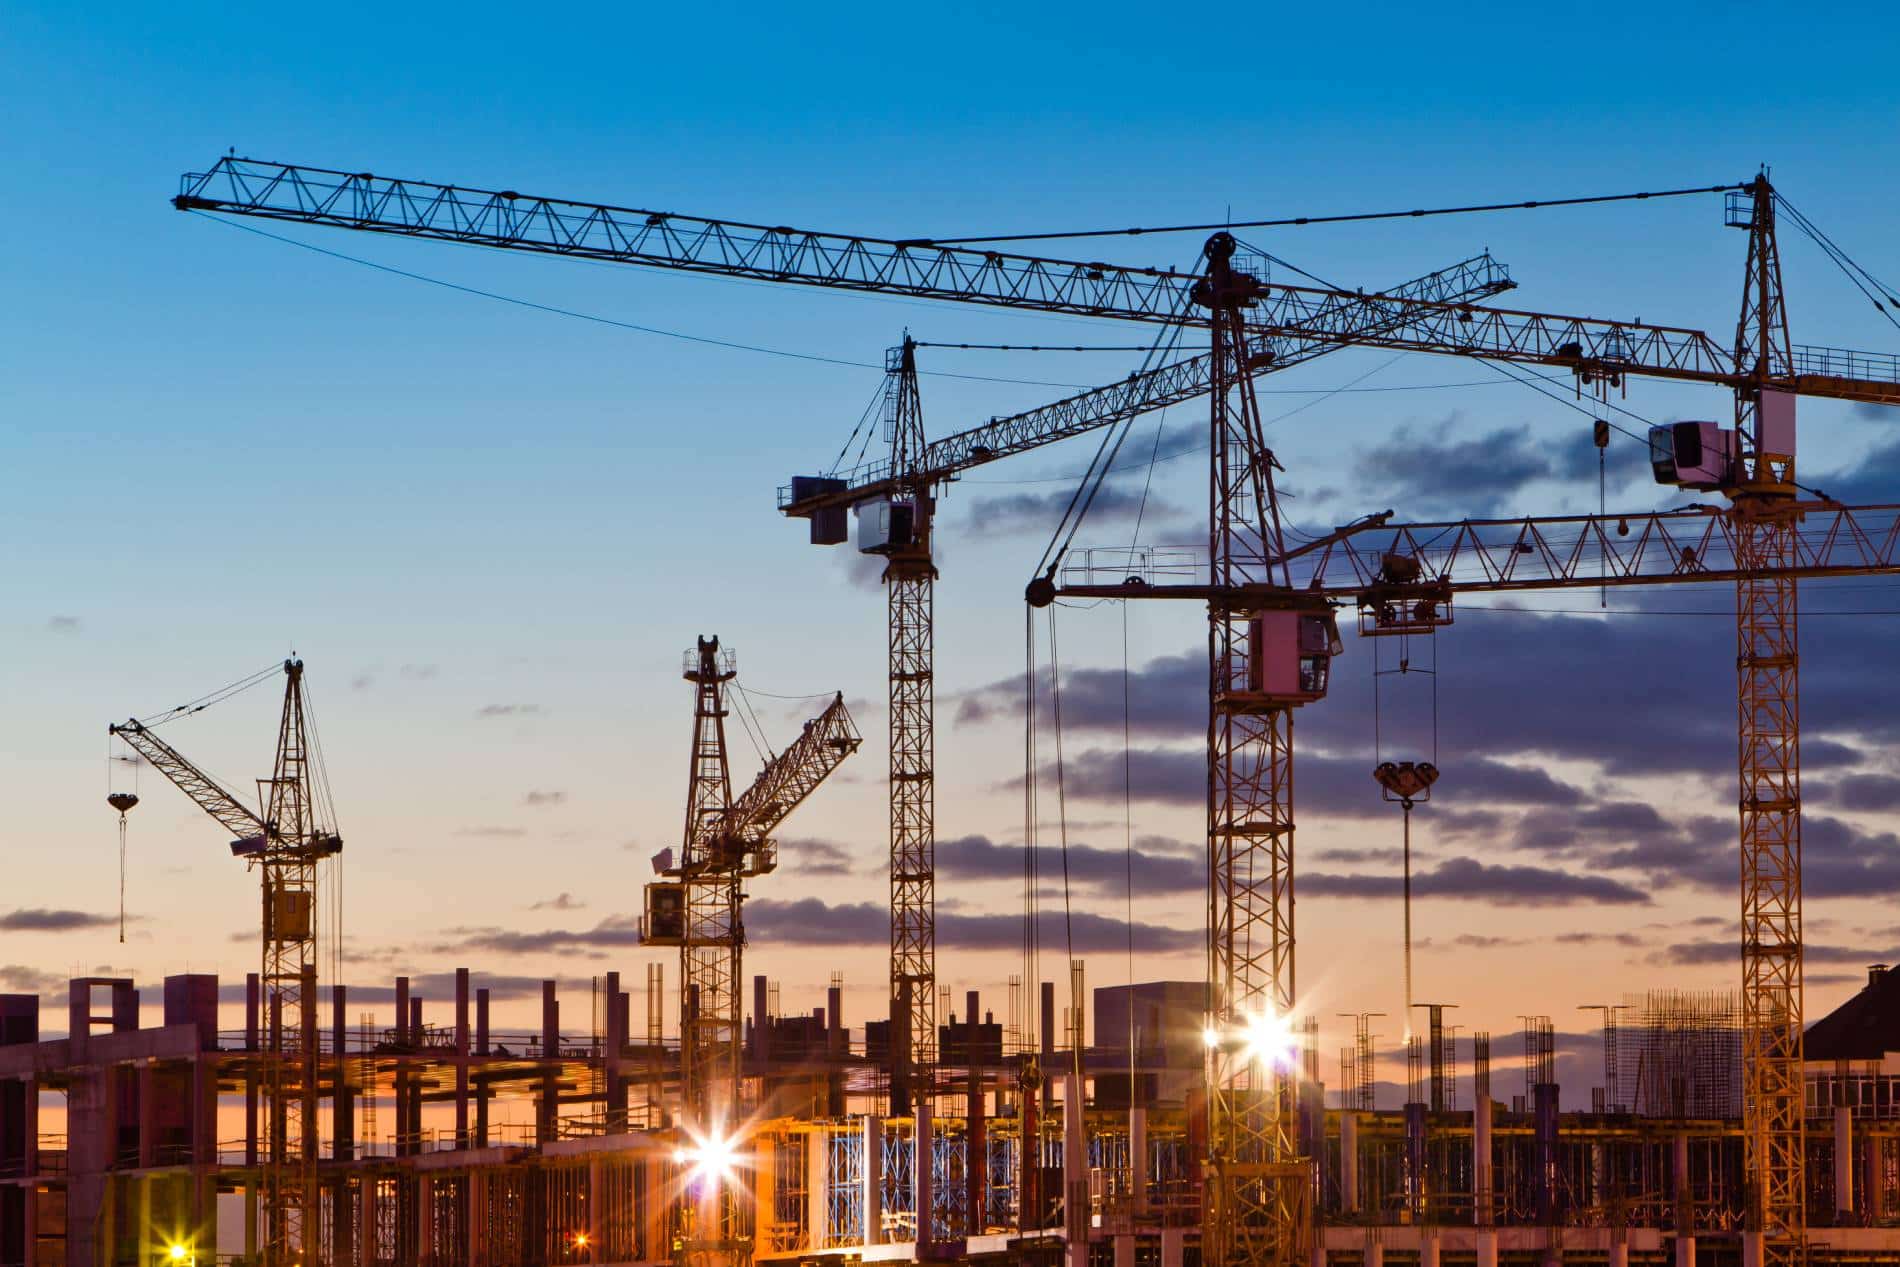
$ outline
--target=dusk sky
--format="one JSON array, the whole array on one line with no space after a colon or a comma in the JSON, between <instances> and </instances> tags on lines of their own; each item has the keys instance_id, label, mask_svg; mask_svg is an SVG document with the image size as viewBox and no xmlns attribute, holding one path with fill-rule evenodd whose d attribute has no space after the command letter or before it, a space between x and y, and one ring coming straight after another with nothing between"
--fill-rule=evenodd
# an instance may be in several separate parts
<instances>
[{"instance_id":1,"label":"dusk sky","mask_svg":"<svg viewBox=\"0 0 1900 1267\"><path fill-rule=\"evenodd\" d=\"M1835 22L1758 22L1733 5L1674 4L1624 26L1526 5L1486 13L1369 5L1344 43L1319 10L1158 12L1151 7L623 9L585 16L479 3L440 10L40 4L10 5L0 56L6 91L7 301L0 319L0 621L1 791L0 986L62 1002L67 976L255 969L257 889L209 820L147 770L130 826L129 941L119 946L106 723L156 712L296 653L304 658L342 828L345 979L377 986L472 967L524 1022L534 981L555 975L583 1018L588 977L664 959L632 935L650 855L680 839L692 698L679 659L700 633L730 644L775 745L841 689L867 743L786 827L780 871L753 884L747 968L781 980L786 1010L809 1009L840 968L854 1027L883 1006L886 970L884 605L875 567L775 513L776 486L830 465L882 381L883 349L898 341L1141 344L1152 328L775 286L278 225L221 222L169 208L178 177L224 154L900 238L1248 219L1713 185L1771 168L1778 189L1877 276L1896 279L1898 29L1886 4L1830 6ZM1737 984L1733 593L1708 587L1595 596L1473 601L1436 647L1440 784L1417 821L1419 996L1460 1003L1459 1023L1511 1036L1524 1012L1587 1030L1582 1006L1660 987ZM1060 610L1074 928L1090 986L1202 975L1204 616L1132 605L1126 616L1134 786L1124 819L1121 609ZM1001 1011L1020 939L1022 588L1095 441L1081 440L985 468L949 490L939 525L938 655L939 982ZM1595 509L1598 471L1587 417L1473 363L1354 349L1260 381L1296 522ZM1698 327L1731 341L1745 245L1715 197L1241 234L1323 279L1376 289L1489 249L1519 281L1510 306ZM1868 963L1900 959L1900 765L1891 655L1900 587L1885 581L1806 586L1807 619L1802 629L1810 1016L1851 994ZM1373 648L1349 636L1333 698L1298 715L1299 976L1329 1077L1352 1010L1401 1011L1397 813L1374 787ZM1192 544L1206 532L1205 406L1138 421L1112 492L1079 543L1126 546L1150 471L1142 541ZM925 430L935 436L1127 374L1141 355L923 351ZM1803 402L1802 478L1852 502L1900 501L1900 411ZM1809 240L1783 225L1785 281L1795 341L1892 352L1900 338ZM173 743L237 786L268 772L276 682L166 730ZM1047 254L1193 269L1203 233L1047 245ZM1648 421L1729 416L1722 392L1638 380L1615 403ZM1430 756L1423 677L1386 681L1385 756ZM1611 509L1678 505L1621 435L1607 452ZM625 325L568 317L362 266L339 256ZM1124 838L1135 840L1135 963L1127 956ZM748 782L759 758L735 731L734 781ZM1043 975L1058 978L1064 944L1049 925Z\"/></svg>"}]
</instances>

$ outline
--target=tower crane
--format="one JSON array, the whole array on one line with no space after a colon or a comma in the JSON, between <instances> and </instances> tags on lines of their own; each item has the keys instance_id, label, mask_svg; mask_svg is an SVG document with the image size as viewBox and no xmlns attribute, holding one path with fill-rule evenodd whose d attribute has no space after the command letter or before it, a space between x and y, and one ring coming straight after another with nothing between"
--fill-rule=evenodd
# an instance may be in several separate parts
<instances>
[{"instance_id":1,"label":"tower crane","mask_svg":"<svg viewBox=\"0 0 1900 1267\"><path fill-rule=\"evenodd\" d=\"M738 1117L742 1015L740 987L744 935L742 911L744 879L772 872L778 864L772 833L862 742L839 694L784 751L769 760L750 788L733 798L725 732L726 688L736 675L736 657L715 638L700 638L686 657L682 676L696 687L686 818L677 866L663 857L660 870L669 879L648 886L641 938L646 945L678 945L681 955L682 1117L693 1147L698 1190L684 1206L679 1260L685 1265L735 1262L749 1243L749 1226L739 1194L721 1180Z\"/></svg>"},{"instance_id":2,"label":"tower crane","mask_svg":"<svg viewBox=\"0 0 1900 1267\"><path fill-rule=\"evenodd\" d=\"M1730 224L1750 231L1748 298L1730 346L1692 328L1557 315L1480 304L1271 283L1236 261L1233 236L1217 232L1204 248L1205 273L1045 258L967 246L834 234L228 157L182 179L174 207L759 280L1165 325L1201 309L1212 337L1208 370L1211 413L1209 850L1210 864L1209 975L1214 1001L1205 1256L1215 1264L1294 1262L1304 1228L1304 1165L1293 1151L1286 1075L1260 1076L1293 997L1291 712L1325 693L1327 665L1337 645L1329 608L1316 596L1288 597L1288 564L1250 370L1257 350L1287 338L1558 367L1600 392L1636 376L1720 386L1734 393L1735 426L1652 438L1673 479L1729 495L1742 551L1737 582L1740 645L1745 1099L1752 1220L1769 1264L1795 1261L1802 1243L1798 738L1795 731L1794 581L1780 574L1798 552L1791 399L1799 395L1900 404L1900 357L1794 345L1789 341L1774 239L1775 194L1765 176L1728 188ZM1031 585L1033 602L1054 597L1051 575Z\"/></svg>"},{"instance_id":3,"label":"tower crane","mask_svg":"<svg viewBox=\"0 0 1900 1267\"><path fill-rule=\"evenodd\" d=\"M260 781L261 812L254 811L136 718L108 728L231 834L230 851L260 873L262 884L262 972L265 1044L257 1059L266 1122L260 1165L265 1267L287 1267L316 1257L320 1238L318 1211L317 922L318 862L341 852L343 842L333 823L324 822L315 785L303 693L303 662L293 658L283 662L284 696L271 778Z\"/></svg>"},{"instance_id":4,"label":"tower crane","mask_svg":"<svg viewBox=\"0 0 1900 1267\"><path fill-rule=\"evenodd\" d=\"M828 476L796 477L780 494L782 513L809 521L812 544L839 545L848 535L847 510L859 514L858 550L886 559L889 732L889 799L891 907L890 1016L905 1018L892 1075L892 1113L908 1114L914 1075L929 1085L936 1038L934 899L934 583L938 575L931 547L940 488L966 470L1196 398L1210 390L1212 355L1203 354L1135 372L1121 381L927 442L923 427L915 341L907 337L887 354L882 417L890 442L890 458ZM1446 300L1495 295L1514 285L1501 266L1483 254L1392 288L1395 295ZM1255 339L1247 364L1254 375L1292 368L1343 345L1291 336L1273 342ZM1381 322L1406 319L1382 314Z\"/></svg>"},{"instance_id":5,"label":"tower crane","mask_svg":"<svg viewBox=\"0 0 1900 1267\"><path fill-rule=\"evenodd\" d=\"M1497 341L1504 319L1478 315L1468 336L1427 322L1403 332L1417 350L1474 354L1536 363L1567 364L1600 389L1630 373L1720 384L1734 393L1734 428L1692 421L1651 428L1651 460L1658 481L1725 496L1725 509L1691 515L1701 528L1672 560L1640 548L1683 535L1683 523L1650 516L1636 553L1623 558L1599 517L1558 553L1541 543L1551 575L1519 587L1576 584L1575 563L1587 551L1604 560L1596 584L1731 580L1737 593L1744 1120L1749 1225L1765 1266L1805 1261L1804 1125L1797 611L1796 583L1804 577L1890 573L1893 525L1867 522L1892 508L1851 509L1801 498L1795 478L1795 399L1802 394L1889 404L1900 402L1900 358L1793 348L1789 341L1774 224L1775 191L1763 175L1728 197L1727 223L1750 232L1743 302L1728 370L1697 368L1714 346L1707 336L1678 332L1639 343L1573 340L1551 350L1548 337L1513 348ZM1273 714L1286 719L1287 734L1268 734L1274 758L1290 748L1290 710L1325 693L1324 586L1295 586L1290 565L1299 554L1331 552L1335 538L1288 551L1270 535L1251 575L1237 574L1221 508L1218 453L1215 526L1205 584L1172 587L1221 609L1250 613L1249 686L1263 681L1262 655L1277 658L1289 676ZM1225 1113L1240 1120L1233 1136L1213 1142L1215 1260L1290 1261L1298 1246L1281 1244L1279 1229L1298 1214L1271 1196L1271 1169L1222 1173L1222 1155L1260 1141L1245 1104L1229 1104ZM1362 610L1362 632L1425 631L1449 619L1450 561L1436 573L1424 567L1429 550L1383 550L1372 582L1383 598ZM1564 521L1519 520L1510 561L1484 547L1482 529L1446 529L1491 575L1469 588L1509 588L1519 553L1537 557L1542 529ZM1265 1132L1268 1157L1287 1139L1285 1076L1253 1113L1281 1127ZM1159 594L1147 585L1057 587L1052 574L1031 585L1031 601L1109 592ZM1216 614L1215 769L1228 723L1220 709L1222 677L1222 621ZM1284 860L1284 910L1291 919L1291 849L1269 859L1277 887ZM1275 810L1291 788L1276 764L1264 762ZM1292 1000L1290 959L1285 978L1272 973L1279 1008ZM1290 802L1283 820L1274 812L1250 819L1258 831L1291 824ZM1263 1259L1232 1247L1264 1228ZM1524 335L1550 330L1558 320L1538 317L1515 326ZM1211 926L1219 933L1224 896L1216 882ZM1217 841L1222 795L1216 786L1210 832ZM1219 297L1220 260L1211 248L1211 290ZM1254 484L1272 508L1271 472ZM1273 943L1291 945L1290 926L1270 930ZM1825 525L1820 534L1803 534L1810 518ZM1270 513L1259 521L1273 533L1278 520ZM1223 1114L1216 1087L1216 1129Z\"/></svg>"}]
</instances>

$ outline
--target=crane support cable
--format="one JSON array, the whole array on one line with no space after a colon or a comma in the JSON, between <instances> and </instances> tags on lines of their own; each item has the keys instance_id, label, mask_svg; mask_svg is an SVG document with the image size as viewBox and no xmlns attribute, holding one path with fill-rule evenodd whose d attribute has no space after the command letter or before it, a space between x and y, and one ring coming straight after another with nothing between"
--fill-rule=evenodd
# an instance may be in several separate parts
<instances>
[{"instance_id":1,"label":"crane support cable","mask_svg":"<svg viewBox=\"0 0 1900 1267\"><path fill-rule=\"evenodd\" d=\"M643 334L774 357L852 368L884 370L879 364L746 343L649 326L526 299L450 281L322 247L202 211L193 212L207 220L291 246L403 278L494 301ZM938 377L1066 389L1094 386L1090 384L1009 378L942 371L920 371Z\"/></svg>"},{"instance_id":2,"label":"crane support cable","mask_svg":"<svg viewBox=\"0 0 1900 1267\"><path fill-rule=\"evenodd\" d=\"M1601 204L1728 192L1747 188L1746 184L1730 183L1717 185L1652 191L1414 209L1161 226L911 239L905 245L938 246L1143 235L1182 232L1209 232L1249 228L1296 227L1308 225L1419 218L1504 211Z\"/></svg>"},{"instance_id":3,"label":"crane support cable","mask_svg":"<svg viewBox=\"0 0 1900 1267\"><path fill-rule=\"evenodd\" d=\"M138 720L140 725L150 728L199 712L283 673L282 662L275 662L269 666L185 703Z\"/></svg>"}]
</instances>

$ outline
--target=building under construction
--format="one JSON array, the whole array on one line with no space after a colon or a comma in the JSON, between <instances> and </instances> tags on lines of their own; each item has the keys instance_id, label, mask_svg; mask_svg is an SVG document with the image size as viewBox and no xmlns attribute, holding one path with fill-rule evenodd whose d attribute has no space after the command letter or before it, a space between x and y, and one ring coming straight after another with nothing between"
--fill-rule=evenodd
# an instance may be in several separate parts
<instances>
[{"instance_id":1,"label":"building under construction","mask_svg":"<svg viewBox=\"0 0 1900 1267\"><path fill-rule=\"evenodd\" d=\"M778 1016L764 987L743 999L743 883L776 867L775 830L862 742L839 696L735 794L724 753L731 652L702 638L683 665L695 697L685 828L644 893L642 940L680 952L673 995L648 977L643 1035L617 978L603 980L586 1037L565 1025L551 984L536 1033L493 1033L479 975L457 973L452 1015L429 1015L401 982L388 1022L352 1020L347 990L317 978L318 878L343 844L302 708L300 662L289 661L271 772L253 809L156 733L176 714L126 722L112 732L213 817L262 884L260 971L246 985L244 1031L219 1033L216 979L169 979L162 1027L144 1029L131 981L75 981L64 1037L41 1043L36 999L8 999L0 1067L0 1264L100 1266L242 1254L265 1267L674 1262L689 1267L825 1257L1273 1267L1339 1262L1736 1263L1749 1267L1900 1259L1885 978L1804 1044L1797 586L1802 579L1900 574L1900 506L1841 506L1797 480L1796 405L1802 397L1900 405L1900 358L1792 343L1777 244L1778 217L1807 233L1864 289L1878 284L1758 176L1736 185L1564 200L1564 205L1715 194L1747 243L1736 334L1499 307L1511 277L1486 254L1378 291L1273 282L1266 254L1219 230L1189 272L1020 254L983 240L877 239L229 157L184 179L175 208L693 273L1133 323L1161 354L1189 329L1207 351L1148 363L1114 384L927 441L912 340L891 353L882 407L889 457L792 481L779 504L812 538L882 558L888 596L889 1010L848 1019L837 992L808 1013ZM1527 1020L1522 1094L1496 1095L1488 1035L1473 1035L1467 1104L1458 1104L1460 1048L1435 1009L1428 1034L1407 1049L1403 1104L1380 1107L1371 1037L1362 1030L1330 1104L1294 974L1293 713L1325 700L1344 611L1365 638L1428 639L1450 624L1458 595L1714 583L1736 594L1741 974L1734 1000L1659 995L1604 1009L1605 1070L1587 1112L1562 1110L1549 1020ZM1103 444L1024 595L1033 609L1061 600L1184 600L1209 620L1206 978L1083 993L1077 967L1060 1028L1052 983L999 1027L973 995L958 1013L938 984L935 941L933 519L938 491L970 469L1092 431ZM1713 498L1668 510L1409 524L1376 512L1290 546L1254 381L1351 346L1442 356L1569 379L1601 449L1631 379L1696 384L1722 394L1724 421L1672 421L1636 435L1660 484ZM1135 416L1198 398L1208 406L1209 518L1205 550L1075 550L1076 534ZM1408 813L1437 776L1431 762L1378 762L1379 786ZM1025 778L1036 778L1034 691Z\"/></svg>"},{"instance_id":2,"label":"building under construction","mask_svg":"<svg viewBox=\"0 0 1900 1267\"><path fill-rule=\"evenodd\" d=\"M1207 1104L1201 1085L1204 986L1189 982L1095 989L1092 1043L1076 1052L1059 1043L1054 983L1041 984L1038 1051L972 995L939 1026L937 1067L918 1079L912 1112L890 1115L890 1017L849 1025L836 985L808 1012L768 1013L766 981L757 978L743 1044L743 1144L716 1160L683 1147L674 1117L682 1052L650 972L644 1001L608 973L575 1027L548 981L537 1032L495 1031L479 973L455 972L454 997L424 1001L397 979L394 1008L373 1022L333 988L320 1044L315 1260L340 1267L450 1267L673 1262L679 1254L680 1206L706 1181L738 1192L747 1252L755 1261L928 1260L1178 1266L1200 1262ZM1313 1163L1311 1263L1741 1263L1746 1206L1735 1005L1655 995L1620 1010L1618 1044L1631 1102L1593 1085L1591 1111L1560 1110L1545 1022L1526 1026L1528 1062L1493 1074L1485 1035L1445 1050L1399 1106L1370 1107L1318 1080L1318 1054L1303 1042L1298 1134ZM218 1030L219 979L192 975L164 981L161 1024L140 1027L141 997L130 980L73 980L63 1037L42 1040L36 996L0 999L0 1267L147 1267L170 1259L257 1261L264 1157L261 988L247 981L244 1030ZM1811 1031L1806 1113L1809 1244L1817 1264L1900 1260L1900 979L1875 970L1867 989ZM1461 1074L1471 1101L1448 1103Z\"/></svg>"}]
</instances>

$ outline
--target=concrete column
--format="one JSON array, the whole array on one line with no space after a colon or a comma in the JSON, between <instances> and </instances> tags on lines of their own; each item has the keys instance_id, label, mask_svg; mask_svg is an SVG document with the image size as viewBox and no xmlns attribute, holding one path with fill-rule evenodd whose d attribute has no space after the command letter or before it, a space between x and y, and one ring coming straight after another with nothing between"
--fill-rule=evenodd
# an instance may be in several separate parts
<instances>
[{"instance_id":1,"label":"concrete column","mask_svg":"<svg viewBox=\"0 0 1900 1267\"><path fill-rule=\"evenodd\" d=\"M38 1143L39 1127L39 1103L40 1087L37 1078L30 1076L23 1080L23 1157L26 1176L37 1176L40 1171L40 1164ZM29 1200L29 1209L33 1203Z\"/></svg>"},{"instance_id":2,"label":"concrete column","mask_svg":"<svg viewBox=\"0 0 1900 1267\"><path fill-rule=\"evenodd\" d=\"M1692 1236L1679 1236L1674 1239L1674 1267L1696 1267L1696 1239Z\"/></svg>"},{"instance_id":3,"label":"concrete column","mask_svg":"<svg viewBox=\"0 0 1900 1267\"><path fill-rule=\"evenodd\" d=\"M417 1175L416 1179L415 1242L416 1264L429 1264L433 1258L432 1227L433 1181L428 1175Z\"/></svg>"},{"instance_id":4,"label":"concrete column","mask_svg":"<svg viewBox=\"0 0 1900 1267\"><path fill-rule=\"evenodd\" d=\"M335 1159L345 1161L354 1159L354 1097L349 1084L347 995L345 986L339 984L331 986L335 1059L336 1063L332 1107L332 1129Z\"/></svg>"},{"instance_id":5,"label":"concrete column","mask_svg":"<svg viewBox=\"0 0 1900 1267\"><path fill-rule=\"evenodd\" d=\"M1183 1267L1185 1254L1186 1228L1173 1226L1164 1226L1161 1231L1161 1267ZM1366 1267L1375 1267L1369 1258Z\"/></svg>"},{"instance_id":6,"label":"concrete column","mask_svg":"<svg viewBox=\"0 0 1900 1267\"><path fill-rule=\"evenodd\" d=\"M882 1119L868 1115L864 1120L864 1129L862 1135L863 1163L861 1169L864 1187L862 1206L864 1213L863 1243L868 1246L882 1243Z\"/></svg>"},{"instance_id":7,"label":"concrete column","mask_svg":"<svg viewBox=\"0 0 1900 1267\"><path fill-rule=\"evenodd\" d=\"M1130 1233L1117 1233L1113 1238L1114 1267L1135 1267L1135 1237Z\"/></svg>"},{"instance_id":8,"label":"concrete column","mask_svg":"<svg viewBox=\"0 0 1900 1267\"><path fill-rule=\"evenodd\" d=\"M820 1125L807 1135L806 1175L808 1248L815 1251L828 1247L828 1150L829 1132Z\"/></svg>"},{"instance_id":9,"label":"concrete column","mask_svg":"<svg viewBox=\"0 0 1900 1267\"><path fill-rule=\"evenodd\" d=\"M1882 1160L1882 1141L1880 1137L1871 1133L1864 1133L1862 1141L1865 1169L1862 1187L1864 1212L1868 1226L1879 1226L1885 1217L1884 1200L1885 1196Z\"/></svg>"},{"instance_id":10,"label":"concrete column","mask_svg":"<svg viewBox=\"0 0 1900 1267\"><path fill-rule=\"evenodd\" d=\"M1495 1230L1488 1226L1477 1234L1475 1267L1498 1267L1498 1238Z\"/></svg>"},{"instance_id":11,"label":"concrete column","mask_svg":"<svg viewBox=\"0 0 1900 1267\"><path fill-rule=\"evenodd\" d=\"M156 1067L150 1059L141 1061L136 1067L137 1123L138 1132L137 1163L141 1168L151 1168L157 1164L157 1112ZM141 1199L149 1201L149 1193Z\"/></svg>"},{"instance_id":12,"label":"concrete column","mask_svg":"<svg viewBox=\"0 0 1900 1267\"><path fill-rule=\"evenodd\" d=\"M483 1231L487 1224L488 1178L490 1172L478 1169L470 1172L467 1179L467 1199L464 1211L464 1267L478 1267L483 1253Z\"/></svg>"},{"instance_id":13,"label":"concrete column","mask_svg":"<svg viewBox=\"0 0 1900 1267\"><path fill-rule=\"evenodd\" d=\"M153 1236L153 1180L150 1174L136 1176L130 1180L136 1187L135 1205L137 1229L134 1235L138 1254L136 1261L141 1264L156 1263L160 1255ZM108 1262L114 1256L109 1247Z\"/></svg>"},{"instance_id":14,"label":"concrete column","mask_svg":"<svg viewBox=\"0 0 1900 1267\"><path fill-rule=\"evenodd\" d=\"M486 987L475 990L475 1054L486 1057L489 1053L490 1045L490 1026L489 1022L490 1002L490 990Z\"/></svg>"},{"instance_id":15,"label":"concrete column","mask_svg":"<svg viewBox=\"0 0 1900 1267\"><path fill-rule=\"evenodd\" d=\"M1342 1110L1339 1116L1340 1129L1341 1177L1341 1199L1344 1213L1357 1213L1360 1206L1360 1173L1358 1144L1359 1132L1359 1114L1352 1110Z\"/></svg>"},{"instance_id":16,"label":"concrete column","mask_svg":"<svg viewBox=\"0 0 1900 1267\"><path fill-rule=\"evenodd\" d=\"M245 1255L247 1260L256 1261L258 1252L259 1234L259 1196L257 1175L252 1174L246 1181L243 1192L244 1210L244 1233Z\"/></svg>"},{"instance_id":17,"label":"concrete column","mask_svg":"<svg viewBox=\"0 0 1900 1267\"><path fill-rule=\"evenodd\" d=\"M1629 1267L1629 1247L1627 1239L1617 1235L1614 1230L1608 1250L1607 1267Z\"/></svg>"},{"instance_id":18,"label":"concrete column","mask_svg":"<svg viewBox=\"0 0 1900 1267\"><path fill-rule=\"evenodd\" d=\"M926 1097L917 1102L914 1115L913 1146L914 1209L916 1213L918 1256L920 1260L928 1257L925 1247L934 1242L934 1222L933 1217L935 1181L934 1150L934 1126L931 1100Z\"/></svg>"},{"instance_id":19,"label":"concrete column","mask_svg":"<svg viewBox=\"0 0 1900 1267\"><path fill-rule=\"evenodd\" d=\"M584 1227L589 1252L585 1257L588 1262L604 1261L606 1247L602 1238L602 1221L605 1214L604 1185L602 1180L603 1166L599 1153L589 1157L587 1164L587 1195ZM755 1209L768 1210L768 1205L755 1205Z\"/></svg>"},{"instance_id":20,"label":"concrete column","mask_svg":"<svg viewBox=\"0 0 1900 1267\"><path fill-rule=\"evenodd\" d=\"M1441 1259L1441 1250L1440 1239L1435 1229L1429 1227L1420 1229L1419 1256L1419 1267L1440 1267Z\"/></svg>"},{"instance_id":21,"label":"concrete column","mask_svg":"<svg viewBox=\"0 0 1900 1267\"><path fill-rule=\"evenodd\" d=\"M621 1068L622 1055L626 1045L625 1014L621 1007L620 975L616 970L604 975L605 1013L603 1064L603 1081L605 1093L604 1118L606 1130L610 1133L624 1133L627 1129L625 1094Z\"/></svg>"},{"instance_id":22,"label":"concrete column","mask_svg":"<svg viewBox=\"0 0 1900 1267\"><path fill-rule=\"evenodd\" d=\"M375 1198L376 1184L374 1176L365 1172L359 1179L357 1198L357 1267L374 1267L375 1249Z\"/></svg>"},{"instance_id":23,"label":"concrete column","mask_svg":"<svg viewBox=\"0 0 1900 1267\"><path fill-rule=\"evenodd\" d=\"M1129 1111L1131 1190L1134 1210L1138 1216L1148 1211L1149 1197L1147 1111L1144 1107L1132 1106Z\"/></svg>"},{"instance_id":24,"label":"concrete column","mask_svg":"<svg viewBox=\"0 0 1900 1267\"><path fill-rule=\"evenodd\" d=\"M471 1048L469 971L465 968L457 968L455 978L454 1018L455 1030L455 1143L458 1150L470 1147L469 1094L469 1059Z\"/></svg>"},{"instance_id":25,"label":"concrete column","mask_svg":"<svg viewBox=\"0 0 1900 1267\"><path fill-rule=\"evenodd\" d=\"M256 1166L258 1158L259 1071L254 1064L247 1064L245 1072L245 1162L247 1166ZM245 1043L247 1052L256 1053L260 1046L260 981L258 973L251 973L246 976ZM247 1237L246 1257L252 1257L256 1251L254 1229ZM254 1203L247 1194L247 1203Z\"/></svg>"},{"instance_id":26,"label":"concrete column","mask_svg":"<svg viewBox=\"0 0 1900 1267\"><path fill-rule=\"evenodd\" d=\"M406 976L398 976L395 981L394 1022L396 1042L400 1045L407 1045L410 1041L409 1024L411 1012L410 1005L410 979Z\"/></svg>"},{"instance_id":27,"label":"concrete column","mask_svg":"<svg viewBox=\"0 0 1900 1267\"><path fill-rule=\"evenodd\" d=\"M1678 1231L1693 1230L1693 1192L1690 1176L1690 1158L1689 1137L1685 1132L1679 1132L1672 1139L1672 1164L1674 1188L1673 1198L1676 1207L1675 1224ZM1693 1267L1693 1240L1691 1236L1689 1252L1691 1256L1689 1267Z\"/></svg>"},{"instance_id":28,"label":"concrete column","mask_svg":"<svg viewBox=\"0 0 1900 1267\"><path fill-rule=\"evenodd\" d=\"M24 1184L23 1201L22 1238L23 1262L29 1267L37 1267L39 1260L37 1253L38 1219L37 1184ZM27 1170L29 1175L36 1173L36 1167Z\"/></svg>"},{"instance_id":29,"label":"concrete column","mask_svg":"<svg viewBox=\"0 0 1900 1267\"><path fill-rule=\"evenodd\" d=\"M1362 1252L1363 1267L1383 1267L1384 1246L1380 1236L1380 1229L1373 1227L1365 1230Z\"/></svg>"},{"instance_id":30,"label":"concrete column","mask_svg":"<svg viewBox=\"0 0 1900 1267\"><path fill-rule=\"evenodd\" d=\"M1066 1260L1070 1267L1088 1267L1089 1205L1089 1180L1086 1145L1083 1080L1072 1071L1064 1077L1063 1104L1064 1143L1063 1147L1064 1223L1067 1234Z\"/></svg>"},{"instance_id":31,"label":"concrete column","mask_svg":"<svg viewBox=\"0 0 1900 1267\"><path fill-rule=\"evenodd\" d=\"M1836 1209L1842 1223L1850 1222L1855 1207L1854 1194L1854 1152L1851 1108L1844 1105L1836 1107L1834 1125Z\"/></svg>"},{"instance_id":32,"label":"concrete column","mask_svg":"<svg viewBox=\"0 0 1900 1267\"><path fill-rule=\"evenodd\" d=\"M1756 1231L1744 1231L1742 1235L1742 1259L1743 1267L1763 1267L1765 1250L1763 1233Z\"/></svg>"},{"instance_id":33,"label":"concrete column","mask_svg":"<svg viewBox=\"0 0 1900 1267\"><path fill-rule=\"evenodd\" d=\"M1045 1118L1053 1112L1055 1062L1054 1057L1055 1047L1054 1038L1056 1025L1055 994L1054 982L1040 982L1039 1004L1041 1029L1040 1038L1040 1064L1043 1077L1041 1096L1043 1114Z\"/></svg>"},{"instance_id":34,"label":"concrete column","mask_svg":"<svg viewBox=\"0 0 1900 1267\"><path fill-rule=\"evenodd\" d=\"M1493 1104L1489 1096L1480 1096L1474 1107L1473 1152L1474 1222L1481 1227L1490 1225L1494 1221L1493 1174Z\"/></svg>"}]
</instances>

